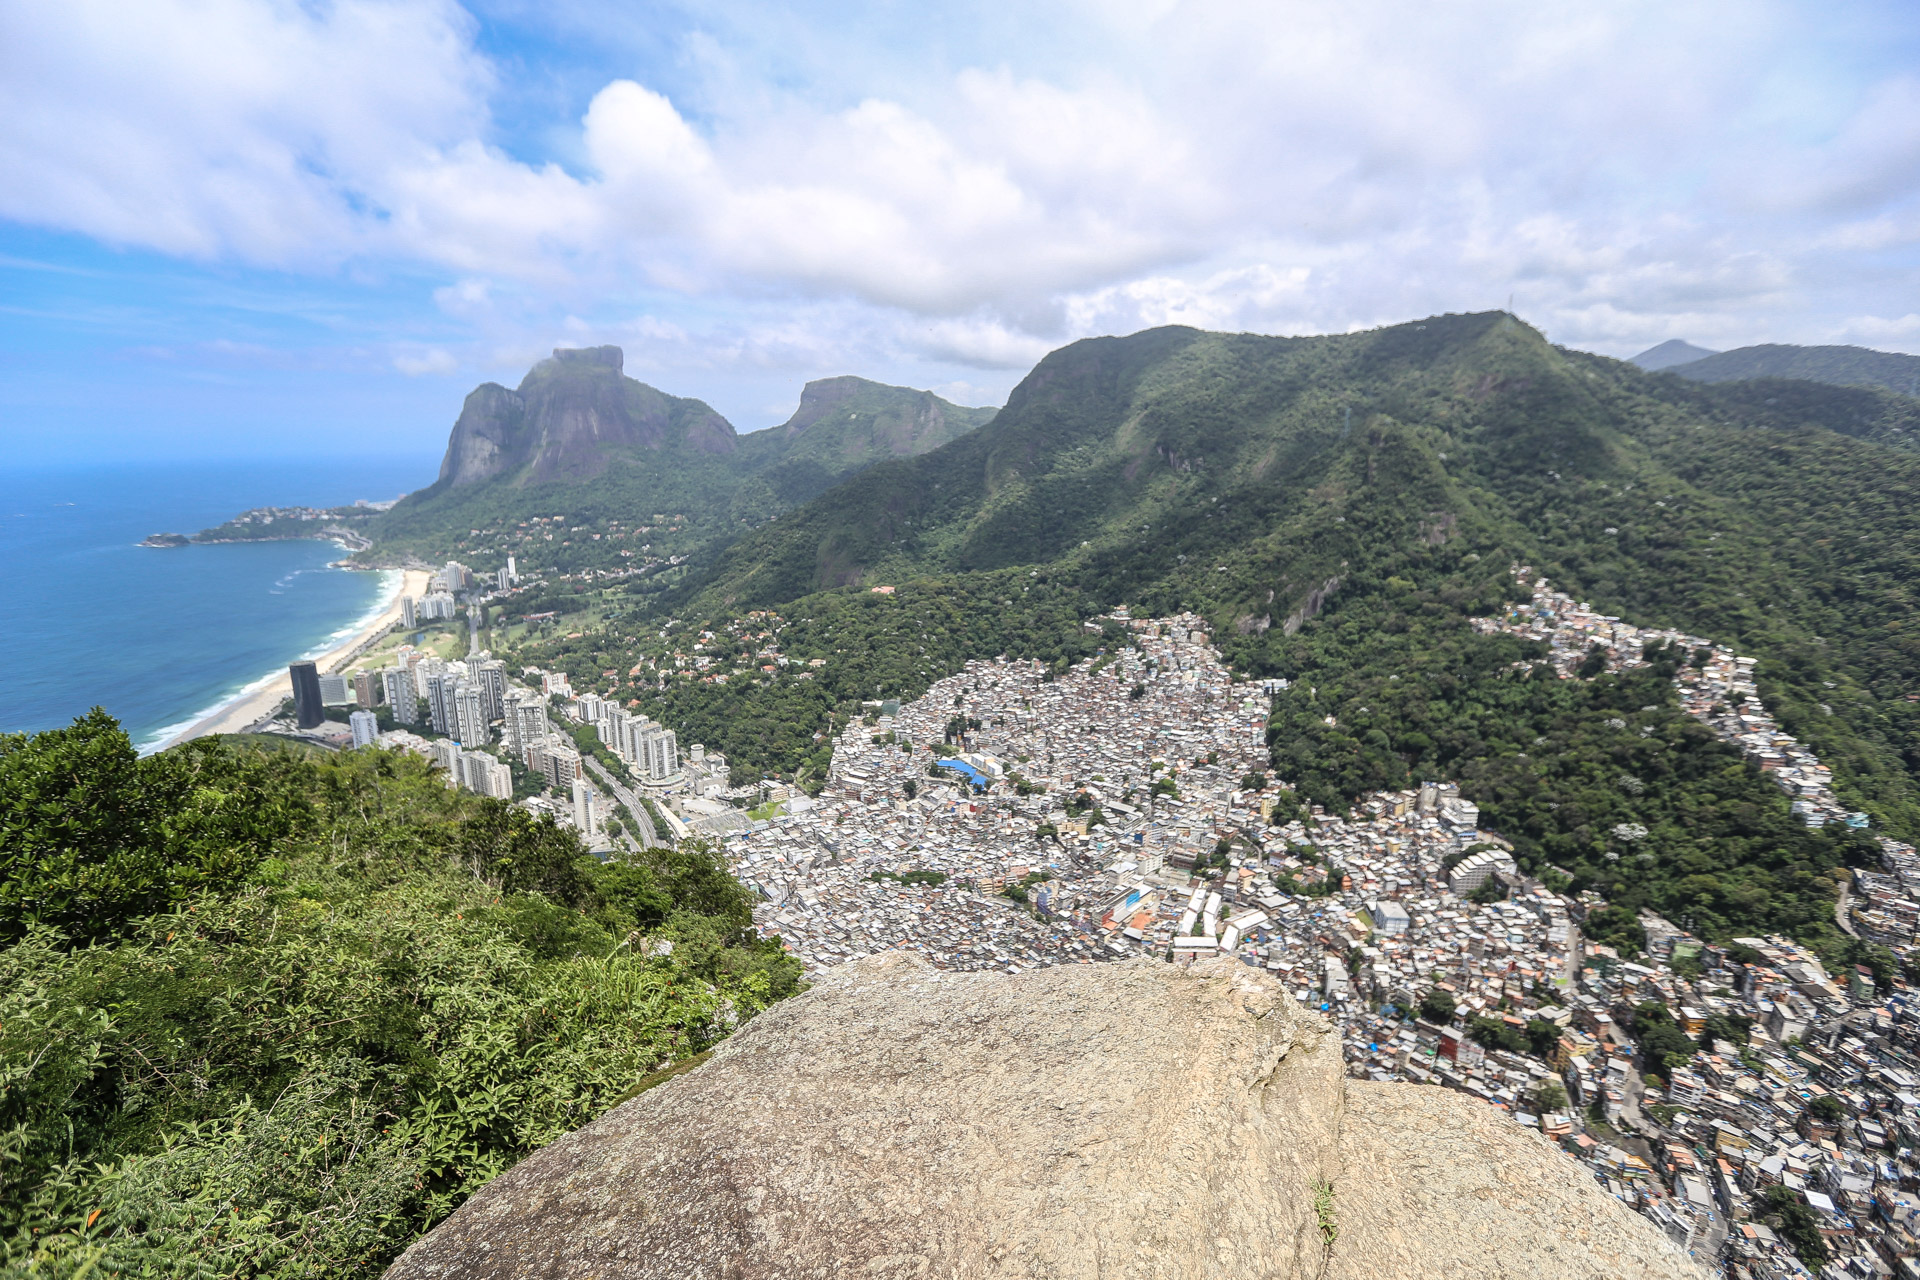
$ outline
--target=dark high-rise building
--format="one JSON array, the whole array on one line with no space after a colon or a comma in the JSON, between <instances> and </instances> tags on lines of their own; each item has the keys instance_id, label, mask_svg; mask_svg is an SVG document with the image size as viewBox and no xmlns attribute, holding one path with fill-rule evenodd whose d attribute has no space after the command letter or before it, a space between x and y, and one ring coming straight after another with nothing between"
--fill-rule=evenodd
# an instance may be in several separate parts
<instances>
[{"instance_id":1,"label":"dark high-rise building","mask_svg":"<svg viewBox=\"0 0 1920 1280\"><path fill-rule=\"evenodd\" d=\"M290 663L290 674L294 697L297 726L303 729L313 728L321 724L324 718L324 708L316 664L310 661Z\"/></svg>"}]
</instances>

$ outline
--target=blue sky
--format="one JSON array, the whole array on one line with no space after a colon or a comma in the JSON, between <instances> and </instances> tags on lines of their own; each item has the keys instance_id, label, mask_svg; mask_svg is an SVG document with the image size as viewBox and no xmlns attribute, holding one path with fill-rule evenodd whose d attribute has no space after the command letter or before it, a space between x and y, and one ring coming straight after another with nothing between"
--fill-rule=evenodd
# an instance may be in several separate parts
<instances>
[{"instance_id":1,"label":"blue sky","mask_svg":"<svg viewBox=\"0 0 1920 1280\"><path fill-rule=\"evenodd\" d=\"M806 379L850 372L994 404L1045 351L1080 337L1173 322L1274 333L1339 332L1441 312L1513 306L1557 341L1622 356L1674 336L1719 349L1758 341L1841 342L1920 352L1920 8L1908 3L1456 3L1116 0L1010 4L610 4L584 0L148 0L31 0L0 9L0 421L11 461L437 452L467 390L486 378L511 382L551 346L618 342L631 373L674 393L704 397L746 431L784 420Z\"/></svg>"}]
</instances>

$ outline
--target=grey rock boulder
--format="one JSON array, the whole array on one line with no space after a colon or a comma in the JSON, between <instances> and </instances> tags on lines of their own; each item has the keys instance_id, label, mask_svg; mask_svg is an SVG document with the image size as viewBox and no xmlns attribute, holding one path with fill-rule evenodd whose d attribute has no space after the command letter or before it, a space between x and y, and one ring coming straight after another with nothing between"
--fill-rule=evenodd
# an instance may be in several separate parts
<instances>
[{"instance_id":1,"label":"grey rock boulder","mask_svg":"<svg viewBox=\"0 0 1920 1280\"><path fill-rule=\"evenodd\" d=\"M1348 1082L1336 1033L1259 971L1223 960L1183 969L1150 961L1045 969L1018 975L941 972L897 952L842 966L810 991L759 1016L697 1069L651 1090L529 1158L484 1189L392 1265L388 1279L756 1277L1137 1277L1143 1280L1430 1276L1697 1277L1700 1271L1547 1142L1479 1103L1434 1089Z\"/></svg>"}]
</instances>

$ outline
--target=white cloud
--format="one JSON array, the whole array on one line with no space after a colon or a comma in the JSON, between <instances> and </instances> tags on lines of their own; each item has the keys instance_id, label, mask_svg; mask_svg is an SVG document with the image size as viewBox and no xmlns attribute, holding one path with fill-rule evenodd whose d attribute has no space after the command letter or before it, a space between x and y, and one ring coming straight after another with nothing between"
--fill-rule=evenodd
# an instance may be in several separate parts
<instances>
[{"instance_id":1,"label":"white cloud","mask_svg":"<svg viewBox=\"0 0 1920 1280\"><path fill-rule=\"evenodd\" d=\"M30 2L0 7L0 173L0 216L189 256L296 265L340 258L377 240L381 179L467 137L483 110L492 72L471 47L471 19L456 5L436 0L346 0L313 7L242 0L161 0L131 5L105 0Z\"/></svg>"},{"instance_id":2,"label":"white cloud","mask_svg":"<svg viewBox=\"0 0 1920 1280\"><path fill-rule=\"evenodd\" d=\"M922 49L878 50L780 13L768 30L803 31L821 44L775 69L767 52L729 49L712 22L682 32L678 103L645 75L611 79L592 95L558 163L528 162L505 150L490 113L503 71L477 52L475 22L449 0L157 0L138 6L67 0L0 9L0 217L194 257L324 270L345 262L420 265L452 277L434 304L495 352L539 348L554 331L631 342L644 360L767 367L880 352L977 369L1017 370L1065 339L1165 322L1298 333L1515 302L1560 339L1626 350L1669 335L1728 342L1861 328L1847 317L1902 314L1914 264L1873 260L1920 241L1920 82L1897 66L1871 75L1872 48L1824 50L1826 15L1778 0L1566 7L1500 0L1427 7L1389 0L1075 4L1036 8L1031 29L1084 33L1084 40L943 64Z\"/></svg>"},{"instance_id":3,"label":"white cloud","mask_svg":"<svg viewBox=\"0 0 1920 1280\"><path fill-rule=\"evenodd\" d=\"M392 360L393 367L398 371L409 376L436 375L450 375L460 368L458 359L444 349L432 348L423 351L397 353Z\"/></svg>"}]
</instances>

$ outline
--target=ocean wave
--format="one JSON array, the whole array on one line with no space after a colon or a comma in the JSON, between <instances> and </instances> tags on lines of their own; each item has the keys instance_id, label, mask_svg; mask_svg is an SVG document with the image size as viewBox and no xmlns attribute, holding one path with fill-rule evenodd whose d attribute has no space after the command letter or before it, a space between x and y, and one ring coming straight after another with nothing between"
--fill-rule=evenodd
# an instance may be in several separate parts
<instances>
[{"instance_id":1,"label":"ocean wave","mask_svg":"<svg viewBox=\"0 0 1920 1280\"><path fill-rule=\"evenodd\" d=\"M263 675L257 676L219 696L217 700L184 719L156 730L136 742L136 748L142 756L157 751L200 722L220 714L257 693L269 682L280 677L285 670L285 666L277 666ZM371 625L390 607L404 584L404 573L399 570L379 570L380 577L373 604L353 621L334 631L316 645L291 660L299 661L316 659ZM366 573L371 571L338 569L332 572ZM320 572L324 570L299 570L294 576L301 572Z\"/></svg>"},{"instance_id":2,"label":"ocean wave","mask_svg":"<svg viewBox=\"0 0 1920 1280\"><path fill-rule=\"evenodd\" d=\"M315 647L301 655L301 660L316 658L342 642L370 626L391 607L404 582L404 575L401 570L377 570L381 574L374 603L358 618L335 631ZM362 573L368 570L332 570L332 571Z\"/></svg>"}]
</instances>

